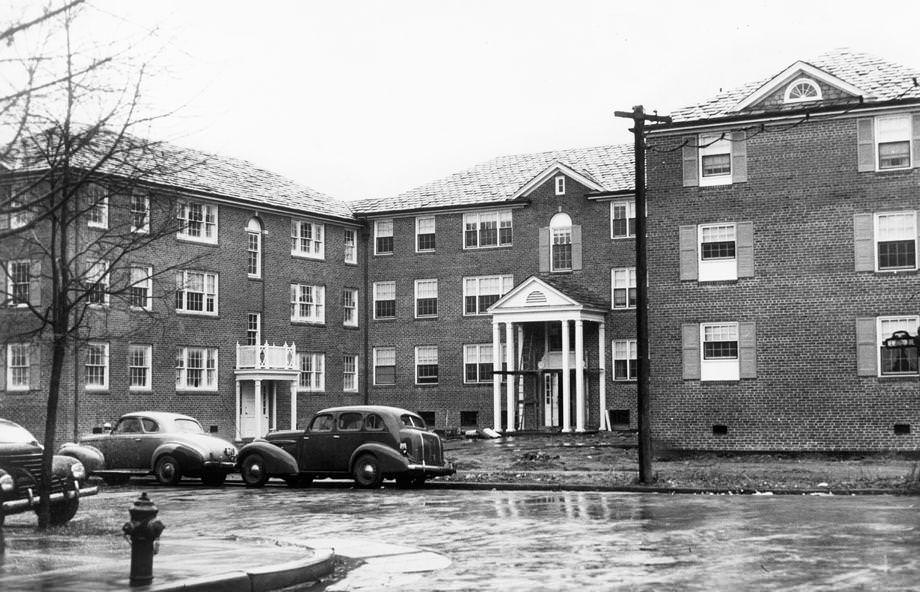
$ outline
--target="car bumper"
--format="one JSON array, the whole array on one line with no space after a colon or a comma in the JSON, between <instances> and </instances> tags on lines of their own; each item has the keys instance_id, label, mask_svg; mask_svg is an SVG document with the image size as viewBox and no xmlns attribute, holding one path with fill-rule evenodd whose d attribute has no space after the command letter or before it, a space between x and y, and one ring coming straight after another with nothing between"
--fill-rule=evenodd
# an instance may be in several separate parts
<instances>
[{"instance_id":1,"label":"car bumper","mask_svg":"<svg viewBox=\"0 0 920 592\"><path fill-rule=\"evenodd\" d=\"M409 464L407 468L407 473L429 476L446 476L454 474L456 471L453 466L449 465L442 466L438 466L419 464Z\"/></svg>"},{"instance_id":2,"label":"car bumper","mask_svg":"<svg viewBox=\"0 0 920 592\"><path fill-rule=\"evenodd\" d=\"M228 473L232 472L236 470L236 465L235 461L206 461L202 463L203 470L214 471L220 471Z\"/></svg>"},{"instance_id":3,"label":"car bumper","mask_svg":"<svg viewBox=\"0 0 920 592\"><path fill-rule=\"evenodd\" d=\"M27 497L5 501L2 504L2 510L4 514L12 514L26 511L30 509L38 507L42 498L34 492L31 487L26 490ZM98 493L98 486L79 487L76 483L74 489L51 493L49 499L51 504L62 501L94 495Z\"/></svg>"}]
</instances>

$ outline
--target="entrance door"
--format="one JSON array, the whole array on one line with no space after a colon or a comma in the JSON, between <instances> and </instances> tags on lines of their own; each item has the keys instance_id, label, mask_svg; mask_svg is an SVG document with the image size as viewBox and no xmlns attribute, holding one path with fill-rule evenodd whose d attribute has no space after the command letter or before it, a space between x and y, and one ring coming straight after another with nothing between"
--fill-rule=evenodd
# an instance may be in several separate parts
<instances>
[{"instance_id":1,"label":"entrance door","mask_svg":"<svg viewBox=\"0 0 920 592\"><path fill-rule=\"evenodd\" d=\"M559 412L561 395L560 388L560 375L556 373L546 373L544 376L544 425L547 427L558 427L560 424Z\"/></svg>"},{"instance_id":2,"label":"entrance door","mask_svg":"<svg viewBox=\"0 0 920 592\"><path fill-rule=\"evenodd\" d=\"M254 381L246 381L241 383L240 402L240 437L245 438L263 437L271 428L271 411L274 406L274 389L269 388L268 381L261 382L262 402L260 412L260 433L256 433L256 408Z\"/></svg>"}]
</instances>

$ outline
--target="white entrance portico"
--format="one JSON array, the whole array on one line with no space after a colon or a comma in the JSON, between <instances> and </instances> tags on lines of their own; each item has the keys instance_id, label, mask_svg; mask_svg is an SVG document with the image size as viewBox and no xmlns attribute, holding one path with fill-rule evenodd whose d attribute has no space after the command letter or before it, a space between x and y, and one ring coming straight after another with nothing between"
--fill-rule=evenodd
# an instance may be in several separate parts
<instances>
[{"instance_id":1,"label":"white entrance portico","mask_svg":"<svg viewBox=\"0 0 920 592\"><path fill-rule=\"evenodd\" d=\"M558 427L563 432L585 432L589 416L588 401L589 375L597 377L597 426L604 430L609 429L606 410L605 328L606 308L601 299L576 286L567 286L562 278L531 276L503 296L487 310L492 316L493 406L494 430L509 433L521 428ZM597 367L589 369L586 347L586 332L597 350ZM504 389L504 419L502 415L503 385Z\"/></svg>"},{"instance_id":2,"label":"white entrance portico","mask_svg":"<svg viewBox=\"0 0 920 592\"><path fill-rule=\"evenodd\" d=\"M290 416L290 429L296 429L297 407L297 391L300 371L297 366L296 348L294 344L278 346L266 343L261 345L236 345L236 431L235 436L236 440L263 437L270 429L277 429L278 391L287 388L290 394L290 403L288 409Z\"/></svg>"}]
</instances>

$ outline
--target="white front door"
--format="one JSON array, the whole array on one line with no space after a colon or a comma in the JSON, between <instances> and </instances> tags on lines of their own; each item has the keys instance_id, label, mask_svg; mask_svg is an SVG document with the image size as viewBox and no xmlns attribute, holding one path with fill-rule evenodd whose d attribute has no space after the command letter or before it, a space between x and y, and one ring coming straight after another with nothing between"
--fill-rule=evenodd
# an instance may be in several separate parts
<instances>
[{"instance_id":1,"label":"white front door","mask_svg":"<svg viewBox=\"0 0 920 592\"><path fill-rule=\"evenodd\" d=\"M269 381L262 381L261 386L262 393L260 414L259 430L256 429L256 403L254 381L245 381L241 383L240 398L240 437L245 438L262 437L273 427L271 423L272 416L271 411L274 406L274 389L269 386Z\"/></svg>"},{"instance_id":2,"label":"white front door","mask_svg":"<svg viewBox=\"0 0 920 592\"><path fill-rule=\"evenodd\" d=\"M547 427L559 427L559 375L555 373L544 374L544 425Z\"/></svg>"}]
</instances>

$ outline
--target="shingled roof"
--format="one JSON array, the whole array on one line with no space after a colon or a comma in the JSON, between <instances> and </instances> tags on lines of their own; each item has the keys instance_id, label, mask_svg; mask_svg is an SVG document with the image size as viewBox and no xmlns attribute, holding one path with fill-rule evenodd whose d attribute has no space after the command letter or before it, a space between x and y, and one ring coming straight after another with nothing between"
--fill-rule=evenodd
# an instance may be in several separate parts
<instances>
[{"instance_id":1,"label":"shingled roof","mask_svg":"<svg viewBox=\"0 0 920 592\"><path fill-rule=\"evenodd\" d=\"M844 48L830 51L804 62L865 91L864 102L868 104L896 99L920 99L920 87L915 86L914 77L920 77L920 71L864 53ZM739 114L732 109L740 102L774 78L775 75L720 93L703 102L675 110L671 114L673 121L692 121L716 118Z\"/></svg>"},{"instance_id":2,"label":"shingled roof","mask_svg":"<svg viewBox=\"0 0 920 592\"><path fill-rule=\"evenodd\" d=\"M631 144L563 150L498 157L465 170L415 188L394 197L365 199L349 203L351 207L357 214L371 214L404 210L434 209L511 201L522 187L555 163L561 163L596 181L606 192L629 191L634 188L634 150Z\"/></svg>"}]
</instances>

